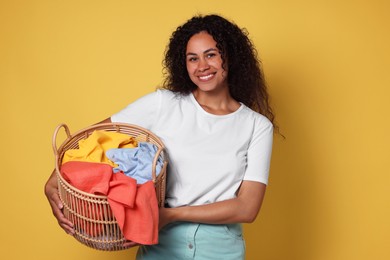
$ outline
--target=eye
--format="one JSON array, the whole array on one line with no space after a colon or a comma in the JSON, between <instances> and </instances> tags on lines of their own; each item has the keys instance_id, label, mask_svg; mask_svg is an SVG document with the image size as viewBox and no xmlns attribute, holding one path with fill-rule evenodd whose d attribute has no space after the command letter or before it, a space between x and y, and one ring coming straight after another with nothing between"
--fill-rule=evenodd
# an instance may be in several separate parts
<instances>
[{"instance_id":1,"label":"eye","mask_svg":"<svg viewBox=\"0 0 390 260\"><path fill-rule=\"evenodd\" d=\"M216 56L216 53L208 53L206 57L208 58L212 58Z\"/></svg>"},{"instance_id":2,"label":"eye","mask_svg":"<svg viewBox=\"0 0 390 260\"><path fill-rule=\"evenodd\" d=\"M188 59L189 62L193 62L197 61L198 58L194 56L190 57Z\"/></svg>"}]
</instances>

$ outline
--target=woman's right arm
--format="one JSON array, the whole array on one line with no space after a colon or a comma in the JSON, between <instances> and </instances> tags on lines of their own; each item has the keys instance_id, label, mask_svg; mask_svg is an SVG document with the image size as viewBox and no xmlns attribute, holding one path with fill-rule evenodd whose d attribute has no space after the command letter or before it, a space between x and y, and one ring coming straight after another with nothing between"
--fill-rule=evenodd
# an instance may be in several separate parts
<instances>
[{"instance_id":1,"label":"woman's right arm","mask_svg":"<svg viewBox=\"0 0 390 260\"><path fill-rule=\"evenodd\" d=\"M58 187L57 178L55 170L53 172L46 183L45 188L45 194L47 198L52 209L53 214L56 218L58 222L58 223L65 232L72 235L74 234L74 231L72 222L66 219L62 211L63 207L63 205L59 197L58 192Z\"/></svg>"},{"instance_id":2,"label":"woman's right arm","mask_svg":"<svg viewBox=\"0 0 390 260\"><path fill-rule=\"evenodd\" d=\"M63 208L63 204L62 204L58 194L58 187L57 178L55 170L54 170L49 178L46 183L44 188L44 192L48 200L52 210L53 214L57 220L62 229L67 233L72 235L74 234L74 230L72 222L66 219L64 215L62 210ZM108 118L98 123L110 123L112 119Z\"/></svg>"}]
</instances>

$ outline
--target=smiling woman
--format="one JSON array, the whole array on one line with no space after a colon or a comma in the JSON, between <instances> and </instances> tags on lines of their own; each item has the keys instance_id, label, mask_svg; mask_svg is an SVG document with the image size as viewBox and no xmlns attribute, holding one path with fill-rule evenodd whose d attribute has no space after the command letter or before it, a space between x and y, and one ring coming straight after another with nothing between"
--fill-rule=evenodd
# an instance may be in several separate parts
<instances>
[{"instance_id":1,"label":"smiling woman","mask_svg":"<svg viewBox=\"0 0 390 260\"><path fill-rule=\"evenodd\" d=\"M169 160L167 172L166 205L159 210L159 243L152 245L141 245L136 259L218 259L233 260L245 258L245 244L242 234L241 223L250 223L255 220L262 204L268 179L273 136L273 114L268 102L268 95L255 49L244 31L233 23L217 15L195 16L178 28L172 35L165 54L166 79L162 88L139 99L103 122L120 122L138 125L147 129L156 134L165 145ZM64 218L58 198L55 174L46 183L45 191L58 222L65 231L72 233L73 224ZM136 244L129 242L129 246Z\"/></svg>"},{"instance_id":2,"label":"smiling woman","mask_svg":"<svg viewBox=\"0 0 390 260\"><path fill-rule=\"evenodd\" d=\"M205 56L205 51L211 51L211 56L218 53L217 57L222 59L222 67L224 71L222 75L226 79L230 94L233 99L244 104L253 110L260 113L268 118L274 125L276 132L279 128L274 123L274 115L269 103L268 93L261 66L257 56L257 51L248 36L248 32L232 22L218 15L208 15L206 16L195 16L179 27L172 35L165 55L164 64L167 73L164 83L164 88L177 93L188 94L199 88L193 81L193 71L189 71L188 49L197 40L197 47L201 47L199 39L202 38L208 42L209 47L203 46L203 50L202 56ZM201 53L191 53L196 55L191 58L199 59ZM214 48L216 52L212 51Z\"/></svg>"}]
</instances>

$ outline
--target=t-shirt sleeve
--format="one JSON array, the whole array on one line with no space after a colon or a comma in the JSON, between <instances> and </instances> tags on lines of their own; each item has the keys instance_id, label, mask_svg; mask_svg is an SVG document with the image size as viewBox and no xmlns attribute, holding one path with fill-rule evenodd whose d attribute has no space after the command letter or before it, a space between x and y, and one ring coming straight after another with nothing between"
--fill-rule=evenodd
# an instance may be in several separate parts
<instances>
[{"instance_id":1,"label":"t-shirt sleeve","mask_svg":"<svg viewBox=\"0 0 390 260\"><path fill-rule=\"evenodd\" d=\"M160 109L159 108L160 104L161 90L158 90L154 92L146 95L138 99L117 113L111 116L111 122L118 122L138 125L147 129L151 129L153 123L156 119L158 115L157 114Z\"/></svg>"},{"instance_id":2,"label":"t-shirt sleeve","mask_svg":"<svg viewBox=\"0 0 390 260\"><path fill-rule=\"evenodd\" d=\"M254 131L251 142L250 142L247 154L247 165L245 173L243 180L255 181L265 183L263 184L268 184L269 173L273 139L273 125L268 119L264 117L260 117L256 123Z\"/></svg>"}]
</instances>

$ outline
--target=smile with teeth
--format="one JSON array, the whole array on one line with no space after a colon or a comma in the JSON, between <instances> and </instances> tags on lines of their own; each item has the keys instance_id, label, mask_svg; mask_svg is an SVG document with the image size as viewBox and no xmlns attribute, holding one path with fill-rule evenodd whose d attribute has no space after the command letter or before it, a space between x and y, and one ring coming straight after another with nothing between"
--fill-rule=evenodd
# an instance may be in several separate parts
<instances>
[{"instance_id":1,"label":"smile with teeth","mask_svg":"<svg viewBox=\"0 0 390 260\"><path fill-rule=\"evenodd\" d=\"M205 81L206 81L213 77L215 74L211 73L213 74L210 74L202 76L198 76L199 79Z\"/></svg>"}]
</instances>

